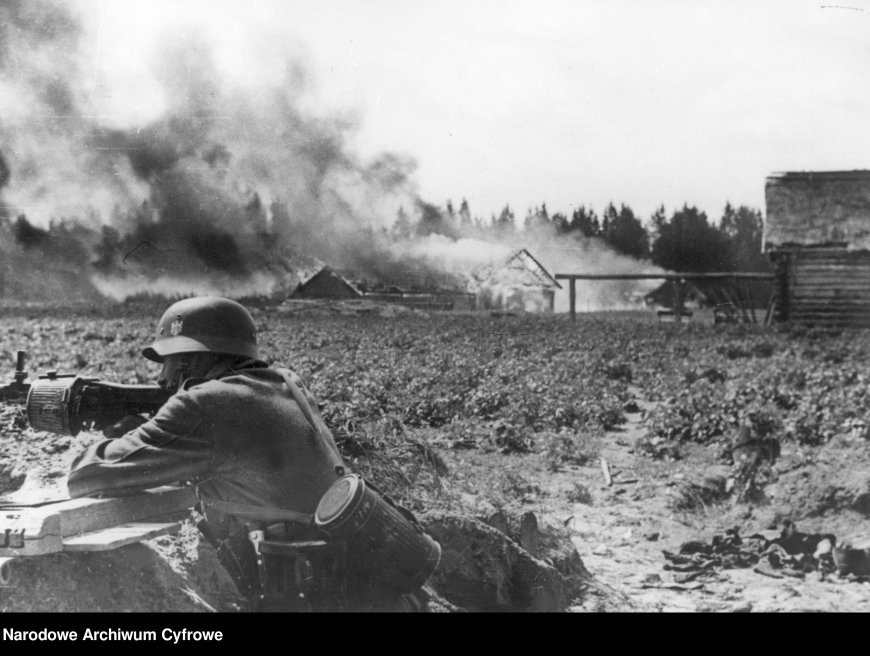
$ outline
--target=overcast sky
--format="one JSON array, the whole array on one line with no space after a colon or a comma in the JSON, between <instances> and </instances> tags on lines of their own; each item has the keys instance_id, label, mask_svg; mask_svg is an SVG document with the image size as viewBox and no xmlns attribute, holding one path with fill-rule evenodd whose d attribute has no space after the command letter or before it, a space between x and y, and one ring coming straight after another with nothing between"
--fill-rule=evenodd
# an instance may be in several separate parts
<instances>
[{"instance_id":1,"label":"overcast sky","mask_svg":"<svg viewBox=\"0 0 870 656\"><path fill-rule=\"evenodd\" d=\"M509 203L520 219L529 207L545 201L551 213L590 203L599 213L607 202L626 203L645 219L662 202L669 212L687 202L718 218L726 201L763 208L765 177L774 171L870 168L870 0L812 1L597 0L584 2L336 0L307 1L77 0L88 26L87 55L93 60L93 109L125 127L150 120L164 107L151 67L152 55L167 27L213 40L228 83L256 88L281 79L289 56L306 61L313 87L306 101L314 112L347 114L360 122L351 145L365 157L392 150L415 158L420 196L436 204L468 198L473 214L488 217Z\"/></svg>"}]
</instances>

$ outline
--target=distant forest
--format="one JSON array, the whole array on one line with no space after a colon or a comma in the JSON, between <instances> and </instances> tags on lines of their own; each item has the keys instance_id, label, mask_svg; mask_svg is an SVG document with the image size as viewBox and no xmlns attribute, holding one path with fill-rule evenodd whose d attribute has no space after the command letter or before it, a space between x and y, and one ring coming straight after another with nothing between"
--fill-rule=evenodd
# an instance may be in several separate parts
<instances>
[{"instance_id":1,"label":"distant forest","mask_svg":"<svg viewBox=\"0 0 870 656\"><path fill-rule=\"evenodd\" d=\"M514 243L521 242L523 231L545 232L555 239L581 237L600 239L617 252L672 271L689 272L722 271L772 271L768 260L762 253L762 217L760 211L743 206L736 208L727 203L719 222L713 224L703 211L685 205L668 217L662 206L646 222L639 219L629 206L609 204L600 215L583 204L568 216L562 213L549 214L546 204L530 210L520 225L509 205L488 221L471 215L467 201L463 200L457 211L449 200L443 208L418 199L409 213L401 209L391 228L380 231L362 227L353 248L362 249L379 232L386 242L438 234L456 239L463 237ZM150 232L157 227L144 221L132 234L122 235L114 227L91 228L76 220L53 220L47 228L34 227L23 214L14 219L0 215L0 297L6 293L29 294L35 289L33 280L25 287L13 285L16 271L59 271L60 276L41 276L55 287L86 286L87 276L94 272L108 273L118 269L121 261L143 244L155 248ZM257 203L253 226L262 233L253 243L260 244L257 258L242 256L241 241L247 227L239 226L235 235L215 230L214 234L191 233L200 240L192 252L213 269L233 274L232 258L267 260L270 246L278 242L269 235L281 226L267 227L263 208ZM273 223L281 222L280 213L273 205ZM288 223L290 231L301 227ZM160 248L181 248L174 244Z\"/></svg>"},{"instance_id":2,"label":"distant forest","mask_svg":"<svg viewBox=\"0 0 870 656\"><path fill-rule=\"evenodd\" d=\"M645 222L636 216L630 207L620 203L619 209L611 202L599 217L593 209L582 205L573 211L570 216L558 212L550 215L545 204L529 210L522 222L524 230L549 226L556 235L573 235L601 239L617 252L642 260L647 260L665 269L682 272L737 271L769 272L771 268L767 257L762 254L762 216L759 210L743 206L735 208L728 202L718 223L712 224L704 211L685 205L668 217L663 205ZM472 216L467 201L463 199L457 211L449 200L444 208L419 201L416 208L419 219L415 221L401 209L391 231L396 238L410 238L415 235L442 234L449 237L469 236L485 240L489 238L502 239L518 231L520 227L512 209L508 206L488 221Z\"/></svg>"}]
</instances>

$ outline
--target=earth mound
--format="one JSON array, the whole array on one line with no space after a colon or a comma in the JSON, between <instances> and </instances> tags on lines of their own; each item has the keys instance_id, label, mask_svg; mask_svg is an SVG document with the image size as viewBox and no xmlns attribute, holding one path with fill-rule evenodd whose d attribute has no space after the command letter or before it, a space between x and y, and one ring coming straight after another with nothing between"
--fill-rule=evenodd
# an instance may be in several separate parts
<instances>
[{"instance_id":1,"label":"earth mound","mask_svg":"<svg viewBox=\"0 0 870 656\"><path fill-rule=\"evenodd\" d=\"M8 586L0 589L0 610L22 612L205 612L216 611L215 602L192 581L176 572L157 551L145 544L131 544L109 552L79 553L66 553L15 559L11 567L11 578Z\"/></svg>"}]
</instances>

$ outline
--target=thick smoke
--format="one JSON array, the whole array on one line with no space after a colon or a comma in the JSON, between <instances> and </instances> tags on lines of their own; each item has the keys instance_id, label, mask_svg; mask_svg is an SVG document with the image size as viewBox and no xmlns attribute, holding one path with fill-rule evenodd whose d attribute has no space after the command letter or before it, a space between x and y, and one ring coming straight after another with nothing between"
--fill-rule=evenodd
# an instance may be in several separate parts
<instances>
[{"instance_id":1,"label":"thick smoke","mask_svg":"<svg viewBox=\"0 0 870 656\"><path fill-rule=\"evenodd\" d=\"M92 228L93 261L80 263L102 294L117 298L143 291L168 294L215 293L238 296L288 290L322 263L372 282L397 281L409 276L451 284L443 274L455 275L453 286L472 267L527 246L551 272L636 272L639 263L616 255L590 240L568 240L545 227L497 239L470 231L445 218L441 209L420 199L413 178L415 161L389 152L364 162L349 145L357 124L345 116L320 116L304 110L308 75L300 62L288 61L283 83L254 90L233 88L214 63L210 44L196 37L168 34L153 65L167 103L162 115L151 122L121 129L93 112L96 80L81 51L82 24L64 4L43 0L0 3L0 191L4 217L22 214L41 226L60 218L73 219ZM612 286L599 285L580 294L597 307L626 297ZM410 208L417 228L402 236L389 229L400 206ZM568 303L560 293L557 310Z\"/></svg>"},{"instance_id":2,"label":"thick smoke","mask_svg":"<svg viewBox=\"0 0 870 656\"><path fill-rule=\"evenodd\" d=\"M482 266L499 263L508 259L519 249L526 248L548 272L603 275L649 273L661 273L660 268L617 253L599 239L560 234L551 226L537 226L524 231L495 237L490 235L484 240L471 236L455 239L437 233L405 242L406 251L411 256L434 266L467 276L472 274ZM597 311L603 309L628 309L642 306L642 296L656 287L659 281L594 281L578 280L575 284L577 311ZM562 289L556 291L555 312L566 312L569 308L568 282L561 281Z\"/></svg>"},{"instance_id":3,"label":"thick smoke","mask_svg":"<svg viewBox=\"0 0 870 656\"><path fill-rule=\"evenodd\" d=\"M154 66L169 102L164 115L152 123L119 130L88 114L89 96L79 48L81 26L63 5L44 3L9 3L3 6L2 92L8 101L0 132L0 182L10 181L3 198L6 206L41 224L62 217L107 224L98 251L99 287L105 291L133 287L191 286L191 281L213 290L250 287L284 279L315 259L376 278L396 263L389 241L379 228L402 202L411 203L413 160L387 153L365 163L346 144L355 126L346 119L310 115L300 107L306 84L298 63L289 62L284 84L250 93L228 87L213 63L209 44L194 38L168 38Z\"/></svg>"},{"instance_id":4,"label":"thick smoke","mask_svg":"<svg viewBox=\"0 0 870 656\"><path fill-rule=\"evenodd\" d=\"M0 3L0 148L5 164L7 184L3 194L4 213L23 212L32 220L46 225L51 218L75 216L85 220L97 213L107 217L117 203L126 204L147 194L147 189L136 181L116 160L105 152L86 146L88 137L99 126L88 105L94 91L85 73L80 50L82 26L66 5L58 2L13 0Z\"/></svg>"}]
</instances>

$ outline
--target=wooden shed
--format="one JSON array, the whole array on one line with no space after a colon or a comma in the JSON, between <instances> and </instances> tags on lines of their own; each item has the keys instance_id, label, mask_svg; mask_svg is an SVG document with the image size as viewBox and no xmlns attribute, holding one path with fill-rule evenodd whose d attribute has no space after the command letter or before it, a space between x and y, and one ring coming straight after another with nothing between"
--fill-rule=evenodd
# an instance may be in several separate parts
<instances>
[{"instance_id":1,"label":"wooden shed","mask_svg":"<svg viewBox=\"0 0 870 656\"><path fill-rule=\"evenodd\" d=\"M329 267L325 266L313 276L298 286L290 297L294 299L325 299L336 300L357 299L362 297L361 292L350 282Z\"/></svg>"},{"instance_id":2,"label":"wooden shed","mask_svg":"<svg viewBox=\"0 0 870 656\"><path fill-rule=\"evenodd\" d=\"M823 325L849 325L870 327L870 171L793 172L781 173L768 177L765 190L767 213L764 230L764 249L776 269L776 317L781 320L806 322Z\"/></svg>"}]
</instances>

